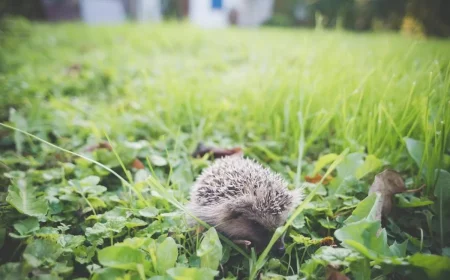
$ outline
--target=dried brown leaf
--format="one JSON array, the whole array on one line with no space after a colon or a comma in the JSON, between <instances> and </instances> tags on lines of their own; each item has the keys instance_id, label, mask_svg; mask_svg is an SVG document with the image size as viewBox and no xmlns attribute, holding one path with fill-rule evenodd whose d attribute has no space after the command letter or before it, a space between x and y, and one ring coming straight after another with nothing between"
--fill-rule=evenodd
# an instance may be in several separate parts
<instances>
[{"instance_id":1,"label":"dried brown leaf","mask_svg":"<svg viewBox=\"0 0 450 280\"><path fill-rule=\"evenodd\" d=\"M341 273L340 271L333 267L334 266L329 265L327 268L326 277L327 280L351 280L346 275Z\"/></svg>"},{"instance_id":2,"label":"dried brown leaf","mask_svg":"<svg viewBox=\"0 0 450 280\"><path fill-rule=\"evenodd\" d=\"M305 181L310 183L314 183L315 184L321 181L323 176L319 174L314 175L316 176L305 176ZM333 179L333 177L329 176L328 176L324 179L323 184L326 185Z\"/></svg>"},{"instance_id":3,"label":"dried brown leaf","mask_svg":"<svg viewBox=\"0 0 450 280\"><path fill-rule=\"evenodd\" d=\"M66 68L66 74L71 76L75 76L79 74L80 73L82 68L80 64L74 64Z\"/></svg>"},{"instance_id":4,"label":"dried brown leaf","mask_svg":"<svg viewBox=\"0 0 450 280\"><path fill-rule=\"evenodd\" d=\"M136 169L144 169L145 167L143 163L138 159L136 158L132 163L132 167Z\"/></svg>"},{"instance_id":5,"label":"dried brown leaf","mask_svg":"<svg viewBox=\"0 0 450 280\"><path fill-rule=\"evenodd\" d=\"M241 154L243 153L241 148L240 147L236 147L231 149L227 149L215 147L206 146L202 143L199 143L196 149L193 153L192 156L198 158L198 157L202 157L207 154L211 154L213 158L219 158L223 157L237 154Z\"/></svg>"},{"instance_id":6,"label":"dried brown leaf","mask_svg":"<svg viewBox=\"0 0 450 280\"><path fill-rule=\"evenodd\" d=\"M391 169L387 169L382 172L376 175L373 183L369 190L369 195L375 192L380 194L380 198L377 205L376 211L375 218L380 220L384 217L388 216L392 210L393 200L393 195L407 191L403 180L399 173Z\"/></svg>"},{"instance_id":7,"label":"dried brown leaf","mask_svg":"<svg viewBox=\"0 0 450 280\"><path fill-rule=\"evenodd\" d=\"M87 151L91 152L98 149L106 149L110 151L112 151L112 149L111 145L107 142L101 142L101 143L87 147L86 150Z\"/></svg>"}]
</instances>

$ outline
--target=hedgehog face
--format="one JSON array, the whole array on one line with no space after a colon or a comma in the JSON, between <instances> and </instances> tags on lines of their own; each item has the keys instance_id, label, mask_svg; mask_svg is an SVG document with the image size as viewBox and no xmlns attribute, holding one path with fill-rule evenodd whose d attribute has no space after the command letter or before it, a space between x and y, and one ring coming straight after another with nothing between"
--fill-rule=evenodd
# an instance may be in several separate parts
<instances>
[{"instance_id":1,"label":"hedgehog face","mask_svg":"<svg viewBox=\"0 0 450 280\"><path fill-rule=\"evenodd\" d=\"M254 204L254 199L243 197L227 205L228 212L216 228L229 237L234 240L246 240L251 242L251 246L253 246L257 252L262 251L268 244L277 228L283 225L286 219L288 214L295 204L293 202L294 195L290 196L291 200L285 204L286 208L282 211L278 212L270 212L266 209L262 209ZM284 253L284 236L278 240L273 249L277 253Z\"/></svg>"},{"instance_id":2,"label":"hedgehog face","mask_svg":"<svg viewBox=\"0 0 450 280\"><path fill-rule=\"evenodd\" d=\"M217 229L222 232L228 237L234 240L250 241L251 242L250 246L254 247L257 252L261 251L266 247L270 240L274 230L266 228L255 220L251 220L243 215L231 217L223 224L218 226L217 225Z\"/></svg>"}]
</instances>

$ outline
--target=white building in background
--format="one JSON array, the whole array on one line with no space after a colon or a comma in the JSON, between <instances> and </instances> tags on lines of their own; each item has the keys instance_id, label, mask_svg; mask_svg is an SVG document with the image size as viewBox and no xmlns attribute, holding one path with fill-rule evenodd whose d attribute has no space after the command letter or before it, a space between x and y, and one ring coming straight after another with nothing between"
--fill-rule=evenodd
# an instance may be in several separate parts
<instances>
[{"instance_id":1,"label":"white building in background","mask_svg":"<svg viewBox=\"0 0 450 280\"><path fill-rule=\"evenodd\" d=\"M127 12L124 5L126 1L129 6L131 16L138 21L152 21L157 22L162 19L161 6L161 0L87 0L80 0L80 12L82 20L87 23L92 24L115 23L119 23L124 22L127 18Z\"/></svg>"},{"instance_id":2,"label":"white building in background","mask_svg":"<svg viewBox=\"0 0 450 280\"><path fill-rule=\"evenodd\" d=\"M73 19L75 13L79 13L79 17L85 22L89 24L122 23L129 19L145 22L153 21L158 22L162 20L163 8L167 6L169 0L57 0L41 0L49 18L63 18L70 11L70 15ZM188 17L193 24L206 28L226 27L232 24L240 26L258 26L272 17L274 0L175 0L177 3L177 9L183 9L177 12Z\"/></svg>"},{"instance_id":3,"label":"white building in background","mask_svg":"<svg viewBox=\"0 0 450 280\"><path fill-rule=\"evenodd\" d=\"M189 18L191 22L202 27L208 28L227 27L233 22L239 26L259 26L267 20L271 18L274 4L274 0L189 0Z\"/></svg>"},{"instance_id":4,"label":"white building in background","mask_svg":"<svg viewBox=\"0 0 450 280\"><path fill-rule=\"evenodd\" d=\"M80 11L81 17L83 21L89 24L114 23L118 23L122 22L126 20L126 15L125 10L123 4L120 0L80 0Z\"/></svg>"}]
</instances>

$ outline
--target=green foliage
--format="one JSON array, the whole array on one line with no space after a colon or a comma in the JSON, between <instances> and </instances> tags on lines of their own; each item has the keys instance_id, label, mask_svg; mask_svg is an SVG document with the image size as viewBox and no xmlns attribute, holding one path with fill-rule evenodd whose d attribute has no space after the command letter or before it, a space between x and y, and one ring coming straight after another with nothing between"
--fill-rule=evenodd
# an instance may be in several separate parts
<instances>
[{"instance_id":1,"label":"green foliage","mask_svg":"<svg viewBox=\"0 0 450 280\"><path fill-rule=\"evenodd\" d=\"M18 235L11 233L10 235L16 238L25 238L31 236L32 233L39 229L39 223L36 217L29 217L29 218L17 222L13 225L15 230L20 234Z\"/></svg>"},{"instance_id":2,"label":"green foliage","mask_svg":"<svg viewBox=\"0 0 450 280\"><path fill-rule=\"evenodd\" d=\"M98 257L99 263L106 267L115 268L125 270L138 270L138 266L141 265L143 266L146 262L145 261L145 254L141 251L137 249L126 246L110 246L98 251Z\"/></svg>"},{"instance_id":3,"label":"green foliage","mask_svg":"<svg viewBox=\"0 0 450 280\"><path fill-rule=\"evenodd\" d=\"M169 270L168 269L168 274L175 279L192 279L207 280L211 280L219 273L208 268L192 268L180 267L178 268L173 268Z\"/></svg>"},{"instance_id":4,"label":"green foliage","mask_svg":"<svg viewBox=\"0 0 450 280\"><path fill-rule=\"evenodd\" d=\"M162 242L162 243L158 245L156 252L156 258L157 270L158 270L160 274L165 274L165 272L169 269L174 267L177 260L178 255L178 251L176 243L173 238L169 237Z\"/></svg>"},{"instance_id":5,"label":"green foliage","mask_svg":"<svg viewBox=\"0 0 450 280\"><path fill-rule=\"evenodd\" d=\"M178 24L89 27L76 24L50 25L17 23L0 41L0 82L2 86L1 121L32 133L28 134L0 126L0 279L204 279L225 278L324 279L331 265L352 279L396 278L415 279L446 279L450 244L449 211L450 167L449 144L450 118L448 100L450 53L446 41L415 41L387 34L358 35L326 31L282 30L266 27L256 33L251 30L228 30L204 31ZM285 234L286 254L280 257L271 255L268 247L262 254L254 254L232 243L211 227L203 235L186 223L184 210L194 180L211 162L211 158L192 158L191 154L199 141L222 147L242 146L245 154L278 172L290 182L290 188L304 187L306 199L275 234L275 238ZM367 194L375 175L386 168L398 170L408 190L424 186L422 191L396 194L390 215L378 222L375 213L381 197ZM307 174L314 182L304 183Z\"/></svg>"},{"instance_id":6,"label":"green foliage","mask_svg":"<svg viewBox=\"0 0 450 280\"><path fill-rule=\"evenodd\" d=\"M45 216L48 210L48 205L46 200L38 197L35 188L28 183L25 178L17 178L8 189L8 196L6 197L6 201L16 208L20 212L27 215L42 218Z\"/></svg>"},{"instance_id":7,"label":"green foliage","mask_svg":"<svg viewBox=\"0 0 450 280\"><path fill-rule=\"evenodd\" d=\"M216 231L212 226L206 233L202 241L198 250L197 251L197 255L200 259L201 267L208 268L213 270L217 270L219 265L222 258L222 245Z\"/></svg>"}]
</instances>

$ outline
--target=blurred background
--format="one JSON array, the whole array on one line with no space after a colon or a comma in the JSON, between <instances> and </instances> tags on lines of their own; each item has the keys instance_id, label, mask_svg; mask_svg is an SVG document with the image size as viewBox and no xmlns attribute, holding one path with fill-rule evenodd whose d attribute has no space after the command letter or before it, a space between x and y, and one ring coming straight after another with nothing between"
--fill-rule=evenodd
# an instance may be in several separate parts
<instances>
[{"instance_id":1,"label":"blurred background","mask_svg":"<svg viewBox=\"0 0 450 280\"><path fill-rule=\"evenodd\" d=\"M450 36L450 1L446 0L279 0L130 0L1 0L0 5L0 16L21 16L32 20L43 21L71 21L80 20L90 24L117 23L131 20L136 21L153 21L157 22L165 20L189 21L206 28L223 27L231 25L253 27L264 25L318 28L338 28L357 31L379 31L392 30L422 36L434 36L445 37Z\"/></svg>"}]
</instances>

